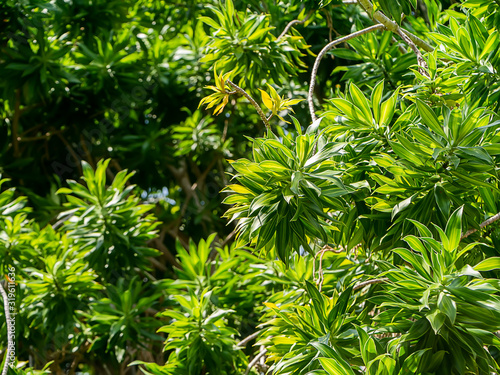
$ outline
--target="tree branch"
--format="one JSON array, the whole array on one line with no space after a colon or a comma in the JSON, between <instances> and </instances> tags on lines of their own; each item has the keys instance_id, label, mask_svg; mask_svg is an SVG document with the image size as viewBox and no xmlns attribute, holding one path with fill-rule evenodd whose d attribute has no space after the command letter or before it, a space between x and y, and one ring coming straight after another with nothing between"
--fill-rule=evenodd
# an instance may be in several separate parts
<instances>
[{"instance_id":1,"label":"tree branch","mask_svg":"<svg viewBox=\"0 0 500 375\"><path fill-rule=\"evenodd\" d=\"M397 32L400 37L410 46L416 55L419 68L419 72L423 75L427 76L429 79L429 76L426 70L428 68L426 63L420 51L416 45L404 32L401 28Z\"/></svg>"},{"instance_id":2,"label":"tree branch","mask_svg":"<svg viewBox=\"0 0 500 375\"><path fill-rule=\"evenodd\" d=\"M17 89L15 92L14 115L12 123L12 143L14 151L13 152L15 158L19 157L19 138L18 133L20 116L21 116L20 104L21 96L20 89Z\"/></svg>"},{"instance_id":3,"label":"tree branch","mask_svg":"<svg viewBox=\"0 0 500 375\"><path fill-rule=\"evenodd\" d=\"M327 52L335 46L346 41L375 30L385 28L384 24L377 24L351 34L333 41L328 44L321 50L316 59L313 66L309 88L308 97L308 103L311 116L313 123L317 119L314 111L313 96L315 84L316 77L319 66L321 60Z\"/></svg>"},{"instance_id":4,"label":"tree branch","mask_svg":"<svg viewBox=\"0 0 500 375\"><path fill-rule=\"evenodd\" d=\"M244 375L248 375L249 374L251 369L257 364L260 358L264 356L267 352L267 349L263 349L265 350L261 350L253 359L249 364L244 374Z\"/></svg>"},{"instance_id":5,"label":"tree branch","mask_svg":"<svg viewBox=\"0 0 500 375\"><path fill-rule=\"evenodd\" d=\"M381 279L376 279L368 280L364 282L359 283L353 287L353 291L355 291L361 289L366 286L374 284L378 284L387 282L390 280L387 278L383 278Z\"/></svg>"},{"instance_id":6,"label":"tree branch","mask_svg":"<svg viewBox=\"0 0 500 375\"><path fill-rule=\"evenodd\" d=\"M374 11L372 3L368 0L358 0L358 3L364 8L366 12L370 15L378 22L384 25L386 29L391 31L399 35L398 29L406 34L410 38L413 43L424 50L431 53L434 49L433 47L424 41L407 30L401 29L399 25L395 22L390 19L381 12L379 11Z\"/></svg>"},{"instance_id":7,"label":"tree branch","mask_svg":"<svg viewBox=\"0 0 500 375\"><path fill-rule=\"evenodd\" d=\"M246 344L256 338L262 331L257 331L252 334L241 340L237 345L238 347L242 347L246 346Z\"/></svg>"},{"instance_id":8,"label":"tree branch","mask_svg":"<svg viewBox=\"0 0 500 375\"><path fill-rule=\"evenodd\" d=\"M265 125L267 129L270 129L270 125L266 117L261 108L257 103L247 92L237 85L230 80L228 78L227 82L235 91L243 95L254 107L258 113Z\"/></svg>"},{"instance_id":9,"label":"tree branch","mask_svg":"<svg viewBox=\"0 0 500 375\"><path fill-rule=\"evenodd\" d=\"M479 225L479 229L482 229L487 226L500 219L500 212L496 214L483 222ZM469 230L464 234L460 237L461 240L469 236L479 230L474 228Z\"/></svg>"},{"instance_id":10,"label":"tree branch","mask_svg":"<svg viewBox=\"0 0 500 375\"><path fill-rule=\"evenodd\" d=\"M6 375L8 370L9 364L9 360L12 354L12 348L14 348L14 342L13 342L10 334L12 321L9 309L8 297L6 292L1 282L0 285L0 293L2 297L4 304L5 315L6 319L7 335L7 339L8 343L7 347L5 360L4 365L2 372L2 375Z\"/></svg>"},{"instance_id":11,"label":"tree branch","mask_svg":"<svg viewBox=\"0 0 500 375\"><path fill-rule=\"evenodd\" d=\"M311 10L306 16L303 20L293 20L287 24L287 25L281 34L278 36L277 41L284 37L288 32L291 28L293 26L297 24L302 24L306 22L314 12L314 10Z\"/></svg>"}]
</instances>

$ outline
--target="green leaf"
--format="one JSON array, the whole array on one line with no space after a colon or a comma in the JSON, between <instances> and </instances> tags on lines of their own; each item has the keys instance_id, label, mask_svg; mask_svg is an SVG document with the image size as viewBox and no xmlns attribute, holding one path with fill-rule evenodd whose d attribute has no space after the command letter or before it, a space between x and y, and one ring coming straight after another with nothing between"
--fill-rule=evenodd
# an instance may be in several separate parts
<instances>
[{"instance_id":1,"label":"green leaf","mask_svg":"<svg viewBox=\"0 0 500 375\"><path fill-rule=\"evenodd\" d=\"M380 124L380 110L384 86L384 82L382 79L375 87L372 92L371 99L374 116L376 123Z\"/></svg>"},{"instance_id":2,"label":"green leaf","mask_svg":"<svg viewBox=\"0 0 500 375\"><path fill-rule=\"evenodd\" d=\"M381 127L383 125L388 127L394 115L396 106L399 89L397 89L393 94L391 97L381 104L379 123Z\"/></svg>"},{"instance_id":3,"label":"green leaf","mask_svg":"<svg viewBox=\"0 0 500 375\"><path fill-rule=\"evenodd\" d=\"M453 212L447 223L445 230L445 233L448 240L449 248L453 251L457 249L460 242L462 231L462 222L463 206Z\"/></svg>"},{"instance_id":4,"label":"green leaf","mask_svg":"<svg viewBox=\"0 0 500 375\"><path fill-rule=\"evenodd\" d=\"M360 342L360 349L362 358L365 365L368 365L373 359L377 357L377 351L376 346L374 341L367 333L362 327L356 326L356 329L358 333L358 337Z\"/></svg>"},{"instance_id":5,"label":"green leaf","mask_svg":"<svg viewBox=\"0 0 500 375\"><path fill-rule=\"evenodd\" d=\"M436 309L431 313L426 315L426 317L429 321L434 332L437 335L441 329L445 321L446 315L441 312L440 310Z\"/></svg>"},{"instance_id":6,"label":"green leaf","mask_svg":"<svg viewBox=\"0 0 500 375\"><path fill-rule=\"evenodd\" d=\"M490 271L496 269L500 269L500 257L492 257L484 260L474 266L474 269L478 271Z\"/></svg>"},{"instance_id":7,"label":"green leaf","mask_svg":"<svg viewBox=\"0 0 500 375\"><path fill-rule=\"evenodd\" d=\"M419 99L417 99L416 104L421 117L425 125L426 125L434 132L440 135L445 138L447 138L442 128L442 126L433 110L429 106Z\"/></svg>"},{"instance_id":8,"label":"green leaf","mask_svg":"<svg viewBox=\"0 0 500 375\"><path fill-rule=\"evenodd\" d=\"M373 124L373 119L371 109L368 101L360 89L353 83L349 87L349 91L353 101L358 108L362 111L364 116L368 123Z\"/></svg>"},{"instance_id":9,"label":"green leaf","mask_svg":"<svg viewBox=\"0 0 500 375\"><path fill-rule=\"evenodd\" d=\"M358 53L349 49L343 48L335 48L328 52L337 57L348 60L362 60L362 56Z\"/></svg>"},{"instance_id":10,"label":"green leaf","mask_svg":"<svg viewBox=\"0 0 500 375\"><path fill-rule=\"evenodd\" d=\"M401 248L397 248L392 251L399 255L402 259L411 264L416 271L422 276L427 279L430 279L430 277L423 265L423 257L419 255L413 253L407 249Z\"/></svg>"},{"instance_id":11,"label":"green leaf","mask_svg":"<svg viewBox=\"0 0 500 375\"><path fill-rule=\"evenodd\" d=\"M363 111L354 104L344 99L339 98L335 98L330 100L346 117L354 122L366 125L371 127L372 125L371 120L370 122L371 116L367 118Z\"/></svg>"},{"instance_id":12,"label":"green leaf","mask_svg":"<svg viewBox=\"0 0 500 375\"><path fill-rule=\"evenodd\" d=\"M354 375L354 373L350 366L348 367L344 365L341 364L337 359L320 357L318 359L321 364L321 365L326 372L330 375Z\"/></svg>"},{"instance_id":13,"label":"green leaf","mask_svg":"<svg viewBox=\"0 0 500 375\"><path fill-rule=\"evenodd\" d=\"M440 210L445 217L448 217L449 215L451 204L451 200L448 196L444 188L440 185L436 184L434 187L434 194L436 202Z\"/></svg>"},{"instance_id":14,"label":"green leaf","mask_svg":"<svg viewBox=\"0 0 500 375\"><path fill-rule=\"evenodd\" d=\"M419 222L415 220L411 219L406 219L409 221L413 223L417 228L420 234L420 236L425 237L431 238L433 237L431 232L426 226Z\"/></svg>"},{"instance_id":15,"label":"green leaf","mask_svg":"<svg viewBox=\"0 0 500 375\"><path fill-rule=\"evenodd\" d=\"M325 302L323 297L314 284L313 284L306 280L305 285L307 292L309 296L312 300L312 305L315 310L318 317L322 319L323 321L325 318Z\"/></svg>"},{"instance_id":16,"label":"green leaf","mask_svg":"<svg viewBox=\"0 0 500 375\"><path fill-rule=\"evenodd\" d=\"M201 16L202 17L198 17L198 21L199 20L208 25L212 27L217 30L217 29L221 28L221 24L220 26L216 21L209 17Z\"/></svg>"},{"instance_id":17,"label":"green leaf","mask_svg":"<svg viewBox=\"0 0 500 375\"><path fill-rule=\"evenodd\" d=\"M457 310L455 301L452 299L447 295L442 292L441 292L438 299L438 306L439 310L448 316L452 324L454 324L456 318Z\"/></svg>"},{"instance_id":18,"label":"green leaf","mask_svg":"<svg viewBox=\"0 0 500 375\"><path fill-rule=\"evenodd\" d=\"M404 210L410 205L412 201L416 196L418 194L415 194L410 197L402 201L394 206L392 210L391 216L391 220L393 220L396 215Z\"/></svg>"}]
</instances>

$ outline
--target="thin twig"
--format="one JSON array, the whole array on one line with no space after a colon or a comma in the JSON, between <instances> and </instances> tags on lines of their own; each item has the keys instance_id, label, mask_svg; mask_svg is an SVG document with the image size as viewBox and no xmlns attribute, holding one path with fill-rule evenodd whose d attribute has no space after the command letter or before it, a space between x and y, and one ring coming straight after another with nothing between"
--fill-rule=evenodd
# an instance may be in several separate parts
<instances>
[{"instance_id":1,"label":"thin twig","mask_svg":"<svg viewBox=\"0 0 500 375\"><path fill-rule=\"evenodd\" d=\"M221 249L222 248L228 244L236 234L236 232L234 229L222 242L220 245Z\"/></svg>"},{"instance_id":2,"label":"thin twig","mask_svg":"<svg viewBox=\"0 0 500 375\"><path fill-rule=\"evenodd\" d=\"M487 226L500 219L500 212L483 222L479 225L479 229L471 229L461 236L461 240L469 236L474 233L480 229L482 229Z\"/></svg>"},{"instance_id":3,"label":"thin twig","mask_svg":"<svg viewBox=\"0 0 500 375\"><path fill-rule=\"evenodd\" d=\"M267 349L264 350L259 352L249 364L244 374L244 375L248 375L249 374L251 369L257 364L260 358L264 356L267 352Z\"/></svg>"},{"instance_id":4,"label":"thin twig","mask_svg":"<svg viewBox=\"0 0 500 375\"><path fill-rule=\"evenodd\" d=\"M407 51L406 50L398 41L393 35L392 40L392 42L398 46L398 50L401 52L399 53L406 54Z\"/></svg>"},{"instance_id":5,"label":"thin twig","mask_svg":"<svg viewBox=\"0 0 500 375\"><path fill-rule=\"evenodd\" d=\"M278 36L277 41L284 37L288 32L291 28L293 26L297 24L302 24L306 22L314 12L314 10L311 10L306 16L303 20L293 20L287 24L287 25L281 34Z\"/></svg>"},{"instance_id":6,"label":"thin twig","mask_svg":"<svg viewBox=\"0 0 500 375\"><path fill-rule=\"evenodd\" d=\"M314 112L313 96L315 85L316 77L319 66L321 60L328 51L338 44L342 43L346 41L375 30L385 28L385 26L381 24L377 24L351 34L333 41L328 44L321 50L316 59L313 66L309 88L308 97L308 102L309 108L313 122L317 119Z\"/></svg>"},{"instance_id":7,"label":"thin twig","mask_svg":"<svg viewBox=\"0 0 500 375\"><path fill-rule=\"evenodd\" d=\"M401 28L397 32L400 37L410 46L416 55L419 68L419 72L423 75L427 76L429 79L429 76L426 70L428 68L426 63L420 51L416 45L404 32Z\"/></svg>"},{"instance_id":8,"label":"thin twig","mask_svg":"<svg viewBox=\"0 0 500 375\"><path fill-rule=\"evenodd\" d=\"M57 134L58 133L62 133L62 130L57 130L59 131L51 132L47 132L46 134L38 136L28 137L18 137L18 141L21 142L29 142L43 140L49 140L52 136Z\"/></svg>"},{"instance_id":9,"label":"thin twig","mask_svg":"<svg viewBox=\"0 0 500 375\"><path fill-rule=\"evenodd\" d=\"M313 275L315 275L316 271L315 269L317 256L321 256L320 257L318 272L318 277L316 282L318 286L319 291L321 291L323 282L324 280L324 276L322 266L323 257L325 253L330 251L331 252L337 253L337 254L342 252L346 250L341 247L338 248L340 249L335 249L328 245L326 245L315 255L313 263Z\"/></svg>"},{"instance_id":10,"label":"thin twig","mask_svg":"<svg viewBox=\"0 0 500 375\"><path fill-rule=\"evenodd\" d=\"M428 52L432 52L434 49L433 47L424 41L407 30L401 29L399 25L395 22L390 19L381 12L379 11L374 11L372 3L368 0L358 0L358 2L373 19L382 24L389 30L397 34L398 34L398 30L402 30L418 47Z\"/></svg>"},{"instance_id":11,"label":"thin twig","mask_svg":"<svg viewBox=\"0 0 500 375\"><path fill-rule=\"evenodd\" d=\"M253 105L256 110L267 128L270 129L270 125L266 117L261 108L257 103L247 92L237 85L230 80L228 78L227 82L233 89L243 95Z\"/></svg>"},{"instance_id":12,"label":"thin twig","mask_svg":"<svg viewBox=\"0 0 500 375\"><path fill-rule=\"evenodd\" d=\"M246 346L246 344L256 338L262 331L257 331L252 334L241 340L237 345L238 347L242 347Z\"/></svg>"},{"instance_id":13,"label":"thin twig","mask_svg":"<svg viewBox=\"0 0 500 375\"><path fill-rule=\"evenodd\" d=\"M78 169L80 175L82 175L83 174L81 165L81 161L79 157L70 144L64 137L61 133L58 133L56 134L64 144L72 156Z\"/></svg>"},{"instance_id":14,"label":"thin twig","mask_svg":"<svg viewBox=\"0 0 500 375\"><path fill-rule=\"evenodd\" d=\"M15 92L15 96L14 115L12 123L12 141L14 152L13 150L14 156L15 158L19 157L19 138L18 136L19 124L21 113L20 106L21 94L19 89L18 88Z\"/></svg>"},{"instance_id":15,"label":"thin twig","mask_svg":"<svg viewBox=\"0 0 500 375\"><path fill-rule=\"evenodd\" d=\"M359 283L353 287L353 291L355 291L361 289L366 286L374 284L378 284L387 282L390 280L387 278L383 278L381 279L376 279L368 280L364 282Z\"/></svg>"},{"instance_id":16,"label":"thin twig","mask_svg":"<svg viewBox=\"0 0 500 375\"><path fill-rule=\"evenodd\" d=\"M7 339L8 343L7 347L5 360L3 369L2 370L2 375L6 375L8 370L10 358L11 358L12 349L14 348L14 343L12 339L11 332L13 332L13 329L11 329L12 321L9 309L8 297L6 292L2 284L0 282L0 293L2 297L4 304L5 315L6 319L7 333Z\"/></svg>"}]
</instances>

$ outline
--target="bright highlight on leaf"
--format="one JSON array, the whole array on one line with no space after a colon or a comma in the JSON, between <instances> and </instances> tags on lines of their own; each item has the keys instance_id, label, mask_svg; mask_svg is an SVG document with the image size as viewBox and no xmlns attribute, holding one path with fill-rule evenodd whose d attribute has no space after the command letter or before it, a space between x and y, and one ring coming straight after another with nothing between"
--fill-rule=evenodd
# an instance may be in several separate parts
<instances>
[{"instance_id":1,"label":"bright highlight on leaf","mask_svg":"<svg viewBox=\"0 0 500 375\"><path fill-rule=\"evenodd\" d=\"M272 115L279 117L283 122L290 123L282 118L279 114L282 111L289 110L294 112L291 106L300 103L304 99L285 99L284 97L280 97L274 87L269 84L267 84L270 94L270 96L265 90L260 89L262 101L268 110L272 111Z\"/></svg>"},{"instance_id":2,"label":"bright highlight on leaf","mask_svg":"<svg viewBox=\"0 0 500 375\"><path fill-rule=\"evenodd\" d=\"M200 102L198 108L204 105L209 109L215 106L213 113L215 115L219 115L227 104L230 96L233 92L227 88L226 82L232 74L232 72L218 74L216 69L214 66L214 74L215 82L216 86L206 86L206 88L210 89L215 92L203 98Z\"/></svg>"}]
</instances>

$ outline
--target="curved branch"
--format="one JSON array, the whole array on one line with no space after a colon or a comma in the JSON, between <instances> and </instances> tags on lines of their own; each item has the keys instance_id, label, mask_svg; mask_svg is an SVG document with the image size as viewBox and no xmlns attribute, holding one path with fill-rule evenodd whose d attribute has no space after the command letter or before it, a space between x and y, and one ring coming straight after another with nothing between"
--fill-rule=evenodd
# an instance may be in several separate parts
<instances>
[{"instance_id":1,"label":"curved branch","mask_svg":"<svg viewBox=\"0 0 500 375\"><path fill-rule=\"evenodd\" d=\"M416 55L419 68L419 71L421 74L430 78L426 71L427 65L420 51L416 45L404 32L401 28L397 32L400 37L410 46Z\"/></svg>"},{"instance_id":2,"label":"curved branch","mask_svg":"<svg viewBox=\"0 0 500 375\"><path fill-rule=\"evenodd\" d=\"M383 278L381 279L376 279L368 280L364 282L359 283L353 287L353 291L355 291L361 289L366 286L374 284L378 284L387 282L390 280L387 278Z\"/></svg>"},{"instance_id":3,"label":"curved branch","mask_svg":"<svg viewBox=\"0 0 500 375\"><path fill-rule=\"evenodd\" d=\"M262 331L260 330L258 331L257 331L243 339L237 344L238 347L242 347L246 346L246 344L257 337Z\"/></svg>"},{"instance_id":4,"label":"curved branch","mask_svg":"<svg viewBox=\"0 0 500 375\"><path fill-rule=\"evenodd\" d=\"M249 374L251 369L256 365L260 358L264 356L267 352L267 349L263 349L265 350L260 351L249 364L244 374L244 375L248 375Z\"/></svg>"},{"instance_id":5,"label":"curved branch","mask_svg":"<svg viewBox=\"0 0 500 375\"><path fill-rule=\"evenodd\" d=\"M358 3L364 8L367 13L373 17L373 19L382 24L389 30L399 35L399 30L406 34L411 41L416 45L424 50L431 53L434 49L433 47L421 39L410 32L401 28L398 24L390 19L381 12L379 11L374 11L372 3L368 0L358 0Z\"/></svg>"},{"instance_id":6,"label":"curved branch","mask_svg":"<svg viewBox=\"0 0 500 375\"><path fill-rule=\"evenodd\" d=\"M319 65L321 60L326 53L335 46L339 44L354 38L361 35L368 33L372 31L384 28L386 27L382 24L377 24L351 34L333 41L328 44L321 50L316 59L313 66L309 88L308 97L307 101L308 101L309 108L313 122L317 119L314 112L313 96L315 84L316 77Z\"/></svg>"},{"instance_id":7,"label":"curved branch","mask_svg":"<svg viewBox=\"0 0 500 375\"><path fill-rule=\"evenodd\" d=\"M4 307L6 320L7 332L7 339L8 343L7 347L5 360L4 365L2 372L2 375L6 375L8 370L9 364L9 359L12 354L12 348L14 348L14 342L13 342L10 334L11 330L11 326L12 322L11 317L9 310L8 296L2 284L0 282L0 293L2 296Z\"/></svg>"},{"instance_id":8,"label":"curved branch","mask_svg":"<svg viewBox=\"0 0 500 375\"><path fill-rule=\"evenodd\" d=\"M461 236L461 240L469 236L474 233L480 229L482 229L487 226L500 219L500 212L496 214L483 222L479 225L479 229L471 229Z\"/></svg>"},{"instance_id":9,"label":"curved branch","mask_svg":"<svg viewBox=\"0 0 500 375\"><path fill-rule=\"evenodd\" d=\"M227 82L235 91L241 94L253 105L256 110L267 128L270 129L270 124L262 110L255 100L244 90L230 80L228 78Z\"/></svg>"},{"instance_id":10,"label":"curved branch","mask_svg":"<svg viewBox=\"0 0 500 375\"><path fill-rule=\"evenodd\" d=\"M312 10L311 9L304 19L300 20L293 20L287 24L287 25L280 35L278 36L277 41L284 37L288 32L291 28L293 26L297 24L302 24L306 22L314 12L314 10Z\"/></svg>"}]
</instances>

